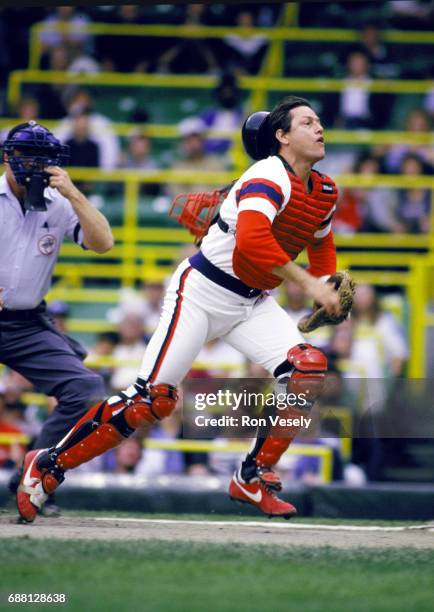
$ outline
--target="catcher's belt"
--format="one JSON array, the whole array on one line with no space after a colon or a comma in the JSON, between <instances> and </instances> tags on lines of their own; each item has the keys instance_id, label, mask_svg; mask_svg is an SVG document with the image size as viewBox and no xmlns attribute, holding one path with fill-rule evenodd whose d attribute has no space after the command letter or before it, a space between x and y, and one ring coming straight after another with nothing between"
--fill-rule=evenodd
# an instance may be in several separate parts
<instances>
[{"instance_id":1,"label":"catcher's belt","mask_svg":"<svg viewBox=\"0 0 434 612\"><path fill-rule=\"evenodd\" d=\"M262 289L253 288L247 285L237 278L230 275L220 269L209 261L201 251L189 258L190 265L199 271L207 278L218 285L243 297L248 298L254 298L258 296L262 293Z\"/></svg>"}]
</instances>

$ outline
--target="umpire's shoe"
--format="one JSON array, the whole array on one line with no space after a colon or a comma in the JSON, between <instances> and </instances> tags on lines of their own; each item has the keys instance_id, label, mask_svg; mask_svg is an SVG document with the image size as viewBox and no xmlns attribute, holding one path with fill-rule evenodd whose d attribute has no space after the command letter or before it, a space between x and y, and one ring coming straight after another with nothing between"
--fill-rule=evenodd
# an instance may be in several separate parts
<instances>
[{"instance_id":1,"label":"umpire's shoe","mask_svg":"<svg viewBox=\"0 0 434 612\"><path fill-rule=\"evenodd\" d=\"M59 473L53 474L53 472L45 468L41 468L38 464L38 459L47 454L45 449L29 451L25 456L22 475L16 496L16 500L18 511L22 520L26 522L33 522L39 510L40 510L50 494L55 490L64 479L63 474Z\"/></svg>"},{"instance_id":2,"label":"umpire's shoe","mask_svg":"<svg viewBox=\"0 0 434 612\"><path fill-rule=\"evenodd\" d=\"M240 472L235 472L231 481L229 488L229 494L231 499L238 502L251 504L256 507L271 518L278 517L288 519L295 515L297 511L293 505L278 498L273 491L277 489L278 478L273 478L274 474L270 469L270 478L258 477L249 482L244 481L241 477Z\"/></svg>"}]
</instances>

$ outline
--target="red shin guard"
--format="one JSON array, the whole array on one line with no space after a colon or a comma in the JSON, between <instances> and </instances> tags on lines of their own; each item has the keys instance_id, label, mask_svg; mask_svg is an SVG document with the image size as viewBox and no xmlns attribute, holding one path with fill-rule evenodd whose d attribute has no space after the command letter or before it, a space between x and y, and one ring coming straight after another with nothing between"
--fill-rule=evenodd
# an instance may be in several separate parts
<instances>
[{"instance_id":1,"label":"red shin guard","mask_svg":"<svg viewBox=\"0 0 434 612\"><path fill-rule=\"evenodd\" d=\"M151 424L169 415L175 409L178 396L175 388L170 385L161 384L150 387L146 399L138 395L130 399L123 399L111 404L105 401L94 406L89 410L63 440L49 454L55 458L55 464L63 471L74 468L117 446L136 429Z\"/></svg>"},{"instance_id":2,"label":"red shin guard","mask_svg":"<svg viewBox=\"0 0 434 612\"><path fill-rule=\"evenodd\" d=\"M100 455L108 450L117 446L123 441L124 437L117 431L115 427L106 423L101 424L81 441L64 451L57 456L56 465L65 471L76 467Z\"/></svg>"},{"instance_id":3,"label":"red shin guard","mask_svg":"<svg viewBox=\"0 0 434 612\"><path fill-rule=\"evenodd\" d=\"M300 426L294 427L287 427L283 428L277 425L271 428L270 434L266 437L259 451L256 456L256 464L258 468L268 467L270 468L276 464L287 449L300 430ZM281 417L285 419L301 417L301 412L288 409L281 412Z\"/></svg>"},{"instance_id":4,"label":"red shin guard","mask_svg":"<svg viewBox=\"0 0 434 612\"><path fill-rule=\"evenodd\" d=\"M288 367L293 369L287 382L286 393L294 394L301 399L298 406L288 406L278 414L284 419L299 419L310 410L313 404L320 394L324 384L325 373L327 369L327 361L325 355L318 349L308 344L303 344L293 347L288 353ZM278 425L272 427L268 435L265 439L255 457L257 467L261 468L274 466L300 431L301 425L288 427Z\"/></svg>"}]
</instances>

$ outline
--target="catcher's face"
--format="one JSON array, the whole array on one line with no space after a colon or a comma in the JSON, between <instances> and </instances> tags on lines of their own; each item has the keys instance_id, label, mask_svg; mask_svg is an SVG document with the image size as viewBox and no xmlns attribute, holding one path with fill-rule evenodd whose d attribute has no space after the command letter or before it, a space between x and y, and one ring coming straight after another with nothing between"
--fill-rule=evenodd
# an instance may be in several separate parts
<instances>
[{"instance_id":1,"label":"catcher's face","mask_svg":"<svg viewBox=\"0 0 434 612\"><path fill-rule=\"evenodd\" d=\"M306 106L300 106L291 110L291 127L290 131L281 134L280 140L283 145L288 145L292 153L297 157L308 161L314 163L322 159L325 155L324 131L319 118L314 111L314 110Z\"/></svg>"}]
</instances>

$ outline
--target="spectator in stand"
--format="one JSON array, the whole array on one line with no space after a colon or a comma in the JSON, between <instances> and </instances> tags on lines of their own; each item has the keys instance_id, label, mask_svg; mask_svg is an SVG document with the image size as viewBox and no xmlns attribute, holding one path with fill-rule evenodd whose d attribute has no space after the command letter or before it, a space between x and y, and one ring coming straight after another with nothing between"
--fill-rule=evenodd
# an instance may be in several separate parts
<instances>
[{"instance_id":1,"label":"spectator in stand","mask_svg":"<svg viewBox=\"0 0 434 612\"><path fill-rule=\"evenodd\" d=\"M56 328L63 333L68 333L68 325L67 321L70 314L69 306L65 302L58 300L51 302L47 305L47 312L52 320Z\"/></svg>"},{"instance_id":2,"label":"spectator in stand","mask_svg":"<svg viewBox=\"0 0 434 612\"><path fill-rule=\"evenodd\" d=\"M285 286L286 290L285 294L286 300L286 305L285 309L293 320L297 323L304 316L308 314L310 310L307 306L305 293L303 292L298 284L292 281L287 281Z\"/></svg>"},{"instance_id":3,"label":"spectator in stand","mask_svg":"<svg viewBox=\"0 0 434 612\"><path fill-rule=\"evenodd\" d=\"M257 74L259 70L267 48L267 40L264 36L260 35L247 36L243 35L234 34L223 37L226 50L226 56L225 67L239 75L244 75L248 74L253 75ZM236 19L236 26L240 28L251 28L255 27L255 17L252 11L242 7L239 12Z\"/></svg>"},{"instance_id":4,"label":"spectator in stand","mask_svg":"<svg viewBox=\"0 0 434 612\"><path fill-rule=\"evenodd\" d=\"M158 47L161 45L160 39L153 37L150 38L142 36L117 36L104 35L97 38L98 56L101 60L104 71L133 72L145 72L155 55ZM116 7L114 13L105 17L105 21L111 24L122 25L139 25L145 23L142 13L142 7L139 5L124 4ZM124 51L128 48L128 52Z\"/></svg>"},{"instance_id":5,"label":"spectator in stand","mask_svg":"<svg viewBox=\"0 0 434 612\"><path fill-rule=\"evenodd\" d=\"M26 447L25 444L13 440L9 443L0 443L0 469L14 469L21 465L24 457ZM6 434L12 436L19 436L24 434L23 430L18 425L14 416L13 412L9 411L6 402L3 388L0 391L0 434Z\"/></svg>"},{"instance_id":6,"label":"spectator in stand","mask_svg":"<svg viewBox=\"0 0 434 612\"><path fill-rule=\"evenodd\" d=\"M365 378L374 379L401 376L408 356L407 342L402 327L392 314L383 310L380 303L378 294L372 286L364 284L358 284L356 288L355 297L351 320L352 328L352 343L349 357L352 362L361 366L365 372Z\"/></svg>"},{"instance_id":7,"label":"spectator in stand","mask_svg":"<svg viewBox=\"0 0 434 612\"><path fill-rule=\"evenodd\" d=\"M208 73L215 74L218 70L218 65L213 47L207 39L188 38L180 38L168 41L171 46L156 60L156 65L155 69L157 72L186 73ZM205 4L195 3L186 5L185 22L181 25L193 28L198 26L206 24L207 13Z\"/></svg>"},{"instance_id":8,"label":"spectator in stand","mask_svg":"<svg viewBox=\"0 0 434 612\"><path fill-rule=\"evenodd\" d=\"M368 364L364 361L363 350L367 352L366 359L372 358L371 350L378 366L378 356L382 349L380 335L372 330L373 321L378 315L371 312L368 316L367 327L360 328L363 322L359 321L356 330L353 319L348 319L340 325L333 328L331 337L326 352L329 364L335 364L343 374L345 403L362 419L361 415L366 411L367 419L367 425L363 420L359 420L359 427L369 427L372 391L376 392L377 396L374 400L381 403L385 399L384 376L382 368L377 373L377 379L369 380L370 373ZM359 435L352 438L352 455L349 473L345 472L345 481L363 484L366 479L377 481L381 474L383 459L382 443L368 431L359 429ZM369 305L376 299L372 287L362 286L358 297L362 310L375 310ZM366 294L366 306L363 305L363 294ZM380 364L382 364L384 355L381 355ZM375 309L379 308L378 303Z\"/></svg>"},{"instance_id":9,"label":"spectator in stand","mask_svg":"<svg viewBox=\"0 0 434 612\"><path fill-rule=\"evenodd\" d=\"M222 78L214 92L214 98L216 101L216 106L205 111L201 116L207 128L215 130L238 131L243 115L241 100L241 92L238 87L235 76L230 73L226 73ZM205 145L205 149L207 153L225 154L231 147L233 141L223 138L211 138L206 140Z\"/></svg>"},{"instance_id":10,"label":"spectator in stand","mask_svg":"<svg viewBox=\"0 0 434 612\"><path fill-rule=\"evenodd\" d=\"M398 382L395 379L403 375L404 369L408 356L408 347L404 332L399 322L390 312L386 312L381 306L378 293L371 285L359 284L356 288L354 304L351 320L347 322L352 328L352 340L349 358L350 372L345 372L345 376L351 378L351 387L355 392L357 382L361 391L361 410L365 416L363 423L365 437L355 438L353 448L353 461L364 467L369 480L377 480L381 478L384 459L384 440L378 438L372 430L371 416L382 413L390 393Z\"/></svg>"},{"instance_id":11,"label":"spectator in stand","mask_svg":"<svg viewBox=\"0 0 434 612\"><path fill-rule=\"evenodd\" d=\"M344 190L339 200L334 222L334 231L345 233L358 231L369 232L389 232L398 231L396 212L397 203L396 192L392 189L380 187L373 187L369 188L353 188ZM380 159L370 153L364 153L359 157L354 167L354 173L364 176L371 176L384 173Z\"/></svg>"},{"instance_id":12,"label":"spectator in stand","mask_svg":"<svg viewBox=\"0 0 434 612\"><path fill-rule=\"evenodd\" d=\"M429 233L430 227L431 193L429 189L420 188L401 189L398 193L398 202L396 214L398 223L397 228L397 232L420 233ZM401 163L400 171L403 176L415 177L422 176L429 173L429 169L424 164L420 157L410 153L405 156Z\"/></svg>"},{"instance_id":13,"label":"spectator in stand","mask_svg":"<svg viewBox=\"0 0 434 612\"><path fill-rule=\"evenodd\" d=\"M64 98L70 86L60 83L54 83L50 84L46 83L37 87L37 96L41 113L41 117L49 119L59 119L65 116L65 112ZM60 44L57 46L53 47L48 50L43 67L51 71L63 72L67 70L70 59L69 51L66 45Z\"/></svg>"},{"instance_id":14,"label":"spectator in stand","mask_svg":"<svg viewBox=\"0 0 434 612\"><path fill-rule=\"evenodd\" d=\"M432 23L434 16L434 10L432 1L428 0L391 0L387 3L390 14L390 19L393 26L398 29L432 29Z\"/></svg>"},{"instance_id":15,"label":"spectator in stand","mask_svg":"<svg viewBox=\"0 0 434 612\"><path fill-rule=\"evenodd\" d=\"M123 154L120 165L124 168L131 168L143 170L158 170L158 165L151 155L151 142L149 137L141 131L136 130L129 135L127 151Z\"/></svg>"},{"instance_id":16,"label":"spectator in stand","mask_svg":"<svg viewBox=\"0 0 434 612\"><path fill-rule=\"evenodd\" d=\"M346 61L347 69L347 73L345 77L345 84L340 95L338 123L345 129L364 128L372 127L371 96L366 86L370 84L370 64L367 54L356 51L349 54Z\"/></svg>"},{"instance_id":17,"label":"spectator in stand","mask_svg":"<svg viewBox=\"0 0 434 612\"><path fill-rule=\"evenodd\" d=\"M434 166L434 149L432 144L422 145L408 145L403 144L392 146L385 157L386 170L392 173L398 173L400 169L401 163L406 155L411 153L420 157L426 165ZM422 109L413 109L407 116L405 123L405 130L415 134L432 134L432 122L428 113Z\"/></svg>"},{"instance_id":18,"label":"spectator in stand","mask_svg":"<svg viewBox=\"0 0 434 612\"><path fill-rule=\"evenodd\" d=\"M110 383L114 368L111 364L92 365L100 359L109 358L113 356L115 348L119 342L119 335L115 332L108 331L106 332L101 332L97 337L95 345L90 349L88 357L89 363L93 370L97 372L102 378L104 382L107 394L109 394L111 390Z\"/></svg>"},{"instance_id":19,"label":"spectator in stand","mask_svg":"<svg viewBox=\"0 0 434 612\"><path fill-rule=\"evenodd\" d=\"M157 325L161 314L161 310L165 289L165 285L163 281L155 280L144 280L140 291L129 288L122 289L120 293L120 299L117 307L109 310L107 314L108 318L111 322L119 325L126 315L132 314L137 317L141 317L144 322L144 329L143 336L146 341L151 336Z\"/></svg>"},{"instance_id":20,"label":"spectator in stand","mask_svg":"<svg viewBox=\"0 0 434 612\"><path fill-rule=\"evenodd\" d=\"M67 69L68 72L72 74L95 74L101 72L101 67L98 61L91 55L80 48L72 48L70 55L70 60Z\"/></svg>"},{"instance_id":21,"label":"spectator in stand","mask_svg":"<svg viewBox=\"0 0 434 612\"><path fill-rule=\"evenodd\" d=\"M181 136L180 149L180 159L172 165L172 169L177 171L190 172L198 174L201 172L221 172L226 170L225 165L222 159L215 155L207 154L205 150L206 126L202 119L195 117L191 117L183 120L178 127ZM212 185L198 182L197 184L171 184L169 187L171 196L174 197L181 193L185 193L207 191L211 191L215 189L215 184Z\"/></svg>"},{"instance_id":22,"label":"spectator in stand","mask_svg":"<svg viewBox=\"0 0 434 612\"><path fill-rule=\"evenodd\" d=\"M135 130L128 138L128 147L126 152L122 154L120 166L124 168L151 171L157 171L159 166L151 154L151 143L150 139L146 134L139 130ZM153 196L161 195L162 187L160 183L143 183L140 187L140 194L144 195Z\"/></svg>"},{"instance_id":23,"label":"spectator in stand","mask_svg":"<svg viewBox=\"0 0 434 612\"><path fill-rule=\"evenodd\" d=\"M32 384L24 377L16 371L8 369L2 379L1 387L2 386L9 416L13 421L15 425L31 439L35 439L39 434L42 428L43 421L46 417L45 409L42 415L40 407L32 404L26 404L23 398L23 394L34 390ZM50 408L50 401L47 406Z\"/></svg>"},{"instance_id":24,"label":"spectator in stand","mask_svg":"<svg viewBox=\"0 0 434 612\"><path fill-rule=\"evenodd\" d=\"M238 351L220 339L214 339L205 344L199 353L196 359L198 367L194 366L192 372L192 377L215 378L236 378L241 377L245 374L246 362L244 356Z\"/></svg>"},{"instance_id":25,"label":"spectator in stand","mask_svg":"<svg viewBox=\"0 0 434 612\"><path fill-rule=\"evenodd\" d=\"M423 106L424 109L430 118L431 122L434 122L434 87L432 87L426 94L424 99ZM434 81L434 62L427 71L426 77L428 81L429 80Z\"/></svg>"},{"instance_id":26,"label":"spectator in stand","mask_svg":"<svg viewBox=\"0 0 434 612\"><path fill-rule=\"evenodd\" d=\"M127 439L119 446L114 450L115 458L115 472L119 474L131 474L136 473L137 467L142 458L143 450L142 439L135 435L134 435Z\"/></svg>"},{"instance_id":27,"label":"spectator in stand","mask_svg":"<svg viewBox=\"0 0 434 612\"><path fill-rule=\"evenodd\" d=\"M100 66L97 60L80 45L72 45L65 43L61 43L48 49L44 57L41 65L41 69L46 70L55 70L64 72L66 71L73 74L82 73L94 74L100 71Z\"/></svg>"},{"instance_id":28,"label":"spectator in stand","mask_svg":"<svg viewBox=\"0 0 434 612\"><path fill-rule=\"evenodd\" d=\"M28 122L31 120L37 120L40 114L40 106L38 101L36 97L30 96L26 96L21 98L18 104L17 113L17 117L23 121L21 122Z\"/></svg>"},{"instance_id":29,"label":"spectator in stand","mask_svg":"<svg viewBox=\"0 0 434 612\"><path fill-rule=\"evenodd\" d=\"M186 473L192 476L209 474L207 454L202 452L185 452L174 450L169 450L146 448L146 442L145 447L141 460L138 464L136 469L136 473L154 477L159 474L179 474ZM148 439L175 441L182 436L182 430L181 413L178 407L170 416L160 422L150 430Z\"/></svg>"},{"instance_id":30,"label":"spectator in stand","mask_svg":"<svg viewBox=\"0 0 434 612\"><path fill-rule=\"evenodd\" d=\"M95 110L95 103L89 91L81 88L73 92L70 96L67 102L68 116L62 120L55 132L57 137L63 142L67 141L73 134L74 117L79 113L87 112L89 116L89 133L90 137L99 147L101 168L109 170L117 167L119 156L119 141L113 128L112 123L109 119Z\"/></svg>"},{"instance_id":31,"label":"spectator in stand","mask_svg":"<svg viewBox=\"0 0 434 612\"><path fill-rule=\"evenodd\" d=\"M360 34L360 42L355 46L355 50L359 51L366 55L369 60L373 77L378 78L398 78L399 74L399 67L392 61L388 49L384 44L382 40L382 33L376 22L367 22L363 27Z\"/></svg>"},{"instance_id":32,"label":"spectator in stand","mask_svg":"<svg viewBox=\"0 0 434 612\"><path fill-rule=\"evenodd\" d=\"M143 316L137 313L132 312L124 314L119 326L119 335L120 339L118 344L113 351L113 357L123 365L116 366L110 381L110 385L114 391L118 391L129 385L136 375L137 365L142 358L146 345L144 338L144 320Z\"/></svg>"},{"instance_id":33,"label":"spectator in stand","mask_svg":"<svg viewBox=\"0 0 434 612\"><path fill-rule=\"evenodd\" d=\"M48 51L60 45L65 45L71 48L79 48L92 51L93 40L87 29L90 19L86 14L77 11L77 7L71 6L58 6L53 13L46 18L43 23L45 24L40 32L39 36L41 47L44 52ZM60 26L62 31L55 30Z\"/></svg>"},{"instance_id":34,"label":"spectator in stand","mask_svg":"<svg viewBox=\"0 0 434 612\"><path fill-rule=\"evenodd\" d=\"M171 451L163 449L146 448L146 440L141 454L141 458L136 467L135 473L143 475L152 476L163 474L182 474L185 470L185 463L182 451ZM146 439L150 439L174 441L178 438L181 427L181 422L180 415L177 409L172 415L162 421L155 427L150 430Z\"/></svg>"},{"instance_id":35,"label":"spectator in stand","mask_svg":"<svg viewBox=\"0 0 434 612\"><path fill-rule=\"evenodd\" d=\"M156 281L144 281L142 286L143 298L143 314L145 322L145 329L147 336L151 336L158 324L160 318L162 305L165 291L165 287L163 282L155 280Z\"/></svg>"},{"instance_id":36,"label":"spectator in stand","mask_svg":"<svg viewBox=\"0 0 434 612\"><path fill-rule=\"evenodd\" d=\"M339 192L337 203L337 207L333 221L333 231L337 234L352 234L360 230L362 223L361 207L358 199L355 194L355 190L350 188L346 188ZM360 191L364 194L364 189Z\"/></svg>"},{"instance_id":37,"label":"spectator in stand","mask_svg":"<svg viewBox=\"0 0 434 612\"><path fill-rule=\"evenodd\" d=\"M0 142L2 142L6 139L9 132L17 123L26 123L32 120L38 120L40 113L40 106L37 98L33 96L23 96L19 101L16 108L12 114L20 119L19 121L12 119L10 124L0 131Z\"/></svg>"},{"instance_id":38,"label":"spectator in stand","mask_svg":"<svg viewBox=\"0 0 434 612\"><path fill-rule=\"evenodd\" d=\"M84 109L75 112L72 118L72 123L71 127L72 135L65 142L70 148L70 154L69 165L72 167L89 167L96 168L100 166L100 146L91 138L91 115L89 109Z\"/></svg>"}]
</instances>

